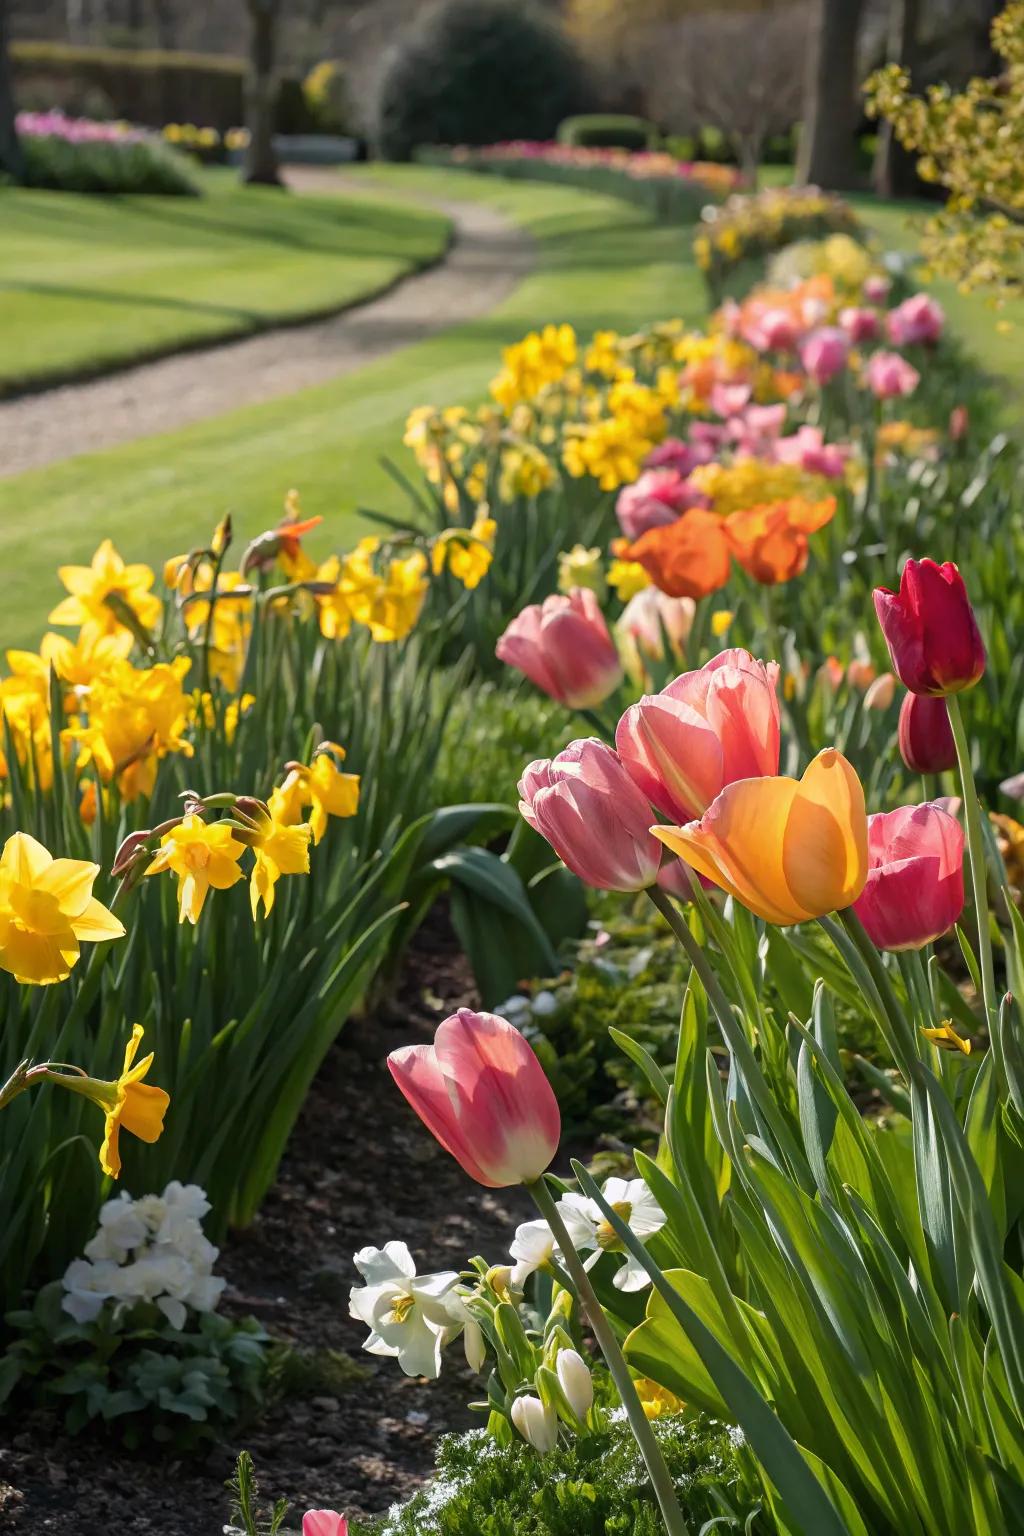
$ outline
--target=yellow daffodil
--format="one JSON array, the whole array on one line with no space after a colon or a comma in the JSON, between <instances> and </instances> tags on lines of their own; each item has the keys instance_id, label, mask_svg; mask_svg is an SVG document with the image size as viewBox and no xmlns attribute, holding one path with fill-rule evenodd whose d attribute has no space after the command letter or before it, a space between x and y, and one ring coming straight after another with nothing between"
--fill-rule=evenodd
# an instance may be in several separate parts
<instances>
[{"instance_id":1,"label":"yellow daffodil","mask_svg":"<svg viewBox=\"0 0 1024 1536\"><path fill-rule=\"evenodd\" d=\"M8 839L0 856L0 966L23 983L45 985L65 980L80 956L80 941L99 942L122 937L126 931L120 921L92 896L92 887L100 868L93 863L54 857L30 835L18 832Z\"/></svg>"},{"instance_id":2,"label":"yellow daffodil","mask_svg":"<svg viewBox=\"0 0 1024 1536\"><path fill-rule=\"evenodd\" d=\"M137 1023L126 1046L122 1072L116 1080L111 1081L51 1071L45 1074L47 1080L91 1099L105 1112L104 1138L98 1156L103 1173L117 1179L121 1170L119 1135L121 1128L145 1142L154 1144L162 1134L164 1117L170 1102L169 1094L163 1089L144 1082L154 1058L152 1052L136 1065L135 1060L144 1032Z\"/></svg>"},{"instance_id":3,"label":"yellow daffodil","mask_svg":"<svg viewBox=\"0 0 1024 1536\"><path fill-rule=\"evenodd\" d=\"M150 591L155 575L145 564L126 564L108 538L97 549L89 566L63 566L58 569L58 575L69 594L49 615L49 623L81 627L83 639L92 640L95 636L111 634L132 626L123 622L127 613L132 614L140 627L149 631L158 623L161 612L161 601Z\"/></svg>"},{"instance_id":4,"label":"yellow daffodil","mask_svg":"<svg viewBox=\"0 0 1024 1536\"><path fill-rule=\"evenodd\" d=\"M105 784L116 780L123 800L129 801L152 792L159 759L174 751L191 757L194 748L184 734L194 715L194 700L183 691L182 682L192 663L184 656L171 663L161 663L149 669L136 669L127 662L117 662L89 688L85 701L86 723L70 726L63 734L65 740L78 743L80 767L94 760Z\"/></svg>"},{"instance_id":5,"label":"yellow daffodil","mask_svg":"<svg viewBox=\"0 0 1024 1536\"><path fill-rule=\"evenodd\" d=\"M236 840L230 827L223 822L208 824L197 814L189 814L162 837L159 850L145 872L147 876L168 870L178 876L179 922L197 923L209 889L226 890L244 877L238 862L245 846Z\"/></svg>"},{"instance_id":6,"label":"yellow daffodil","mask_svg":"<svg viewBox=\"0 0 1024 1536\"><path fill-rule=\"evenodd\" d=\"M467 530L454 528L445 530L435 541L431 553L432 570L438 575L447 567L455 578L468 590L474 590L487 573L493 560L493 551L497 530L497 523L489 514L489 510L485 504L478 511L471 528Z\"/></svg>"},{"instance_id":7,"label":"yellow daffodil","mask_svg":"<svg viewBox=\"0 0 1024 1536\"><path fill-rule=\"evenodd\" d=\"M344 750L336 744L325 742L310 765L292 764L282 785L273 791L268 802L271 817L283 826L292 826L299 822L303 811L308 805L312 807L309 823L315 845L321 841L330 816L345 818L355 815L358 808L360 776L341 772L336 764L345 758Z\"/></svg>"},{"instance_id":8,"label":"yellow daffodil","mask_svg":"<svg viewBox=\"0 0 1024 1536\"><path fill-rule=\"evenodd\" d=\"M970 1055L972 1050L972 1044L970 1040L959 1035L953 1026L952 1020L945 1020L939 1027L923 1028L920 1033L940 1049Z\"/></svg>"},{"instance_id":9,"label":"yellow daffodil","mask_svg":"<svg viewBox=\"0 0 1024 1536\"><path fill-rule=\"evenodd\" d=\"M260 901L262 900L265 914L269 914L274 904L276 883L281 875L309 874L309 845L313 826L307 823L287 824L270 817L259 819L258 830L253 844L255 861L250 880L250 899L253 918L257 917Z\"/></svg>"}]
</instances>

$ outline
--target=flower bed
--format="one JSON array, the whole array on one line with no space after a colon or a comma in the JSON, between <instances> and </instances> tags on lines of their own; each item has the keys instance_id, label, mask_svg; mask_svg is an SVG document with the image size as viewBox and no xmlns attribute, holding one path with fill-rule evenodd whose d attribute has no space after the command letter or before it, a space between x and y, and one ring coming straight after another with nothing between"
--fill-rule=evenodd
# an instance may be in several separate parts
<instances>
[{"instance_id":1,"label":"flower bed","mask_svg":"<svg viewBox=\"0 0 1024 1536\"><path fill-rule=\"evenodd\" d=\"M666 221L693 222L706 200L724 197L740 183L736 170L710 162L683 162L664 151L628 151L623 149L576 146L555 142L518 141L482 147L422 147L414 157L422 163L456 166L512 177L576 185L638 202Z\"/></svg>"},{"instance_id":2,"label":"flower bed","mask_svg":"<svg viewBox=\"0 0 1024 1536\"><path fill-rule=\"evenodd\" d=\"M22 112L17 115L16 124L25 162L25 181L28 186L75 192L126 193L150 193L174 195L194 195L198 190L188 176L186 164L157 136L122 122L102 122L73 118L55 110L46 113Z\"/></svg>"}]
</instances>

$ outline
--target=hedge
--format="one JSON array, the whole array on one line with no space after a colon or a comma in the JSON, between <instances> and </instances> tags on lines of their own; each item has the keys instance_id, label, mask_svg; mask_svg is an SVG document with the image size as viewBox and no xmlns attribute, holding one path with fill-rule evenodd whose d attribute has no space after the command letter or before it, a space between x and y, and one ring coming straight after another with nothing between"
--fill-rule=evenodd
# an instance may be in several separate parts
<instances>
[{"instance_id":1,"label":"hedge","mask_svg":"<svg viewBox=\"0 0 1024 1536\"><path fill-rule=\"evenodd\" d=\"M192 122L224 131L244 122L245 63L241 59L180 52L83 47L35 42L15 42L10 49L17 106L40 110L58 107L73 114L111 116L147 126L161 127L168 122Z\"/></svg>"}]
</instances>

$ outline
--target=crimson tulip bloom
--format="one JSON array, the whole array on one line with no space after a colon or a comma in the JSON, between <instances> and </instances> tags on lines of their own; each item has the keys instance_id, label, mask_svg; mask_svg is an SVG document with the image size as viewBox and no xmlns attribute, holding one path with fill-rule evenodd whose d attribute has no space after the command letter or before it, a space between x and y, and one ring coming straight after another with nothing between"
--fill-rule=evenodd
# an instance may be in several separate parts
<instances>
[{"instance_id":1,"label":"crimson tulip bloom","mask_svg":"<svg viewBox=\"0 0 1024 1536\"><path fill-rule=\"evenodd\" d=\"M743 649L726 650L699 669L683 674L658 694L646 696L624 713L616 730L616 747L627 774L646 798L675 823L699 819L724 786L739 779L770 776L778 773L780 745L779 705L776 690L779 666L758 661Z\"/></svg>"},{"instance_id":2,"label":"crimson tulip bloom","mask_svg":"<svg viewBox=\"0 0 1024 1536\"><path fill-rule=\"evenodd\" d=\"M956 750L945 697L941 695L934 696L907 692L901 706L898 728L899 747L906 766L912 771L923 774L943 772L957 766Z\"/></svg>"},{"instance_id":3,"label":"crimson tulip bloom","mask_svg":"<svg viewBox=\"0 0 1024 1536\"><path fill-rule=\"evenodd\" d=\"M552 1162L560 1138L560 1116L556 1098L533 1049L514 1026L498 1015L461 1009L438 1025L433 1045L408 1046L389 1053L388 1066L399 1089L433 1135L475 1181L492 1189L538 1180Z\"/></svg>"},{"instance_id":4,"label":"crimson tulip bloom","mask_svg":"<svg viewBox=\"0 0 1024 1536\"><path fill-rule=\"evenodd\" d=\"M527 767L519 784L520 811L526 821L551 844L558 857L586 883L600 889L634 891L646 888L655 882L661 855L660 845L650 832L651 814L647 798L630 778L615 751L595 738L573 742L552 760L536 760Z\"/></svg>"},{"instance_id":5,"label":"crimson tulip bloom","mask_svg":"<svg viewBox=\"0 0 1024 1536\"><path fill-rule=\"evenodd\" d=\"M863 891L854 904L854 911L877 948L895 951L920 948L947 931L958 921L964 905L963 863L964 833L959 823L936 804L926 803L868 817L868 875Z\"/></svg>"},{"instance_id":6,"label":"crimson tulip bloom","mask_svg":"<svg viewBox=\"0 0 1024 1536\"><path fill-rule=\"evenodd\" d=\"M537 687L568 707L576 709L590 708L604 701L622 681L622 664L593 591L575 588L567 595L551 595L541 604L528 606L511 621L495 646L498 659L524 673Z\"/></svg>"},{"instance_id":7,"label":"crimson tulip bloom","mask_svg":"<svg viewBox=\"0 0 1024 1536\"><path fill-rule=\"evenodd\" d=\"M956 566L951 561L940 565L929 559L907 561L901 575L899 593L880 587L873 592L876 612L891 655L893 667L903 684L914 694L945 695L971 688L981 677L985 668L985 650L964 583Z\"/></svg>"}]
</instances>

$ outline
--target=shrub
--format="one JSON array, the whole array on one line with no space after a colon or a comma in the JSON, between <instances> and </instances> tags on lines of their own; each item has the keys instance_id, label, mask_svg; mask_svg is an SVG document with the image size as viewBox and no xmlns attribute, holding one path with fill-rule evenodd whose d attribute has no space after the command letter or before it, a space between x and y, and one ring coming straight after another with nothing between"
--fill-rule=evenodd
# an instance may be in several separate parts
<instances>
[{"instance_id":1,"label":"shrub","mask_svg":"<svg viewBox=\"0 0 1024 1536\"><path fill-rule=\"evenodd\" d=\"M662 1527L642 1462L624 1420L602 1432L589 1434L542 1458L522 1443L502 1449L482 1430L443 1437L439 1444L437 1478L433 1485L381 1519L353 1526L353 1536L526 1536L657 1536ZM736 1449L727 1431L713 1421L675 1416L657 1421L655 1431L693 1528L723 1512L723 1503L740 1484Z\"/></svg>"},{"instance_id":2,"label":"shrub","mask_svg":"<svg viewBox=\"0 0 1024 1536\"><path fill-rule=\"evenodd\" d=\"M590 147L619 147L632 150L650 149L657 145L659 135L655 125L644 118L623 114L588 114L569 118L559 125L557 137L560 142L568 145Z\"/></svg>"},{"instance_id":3,"label":"shrub","mask_svg":"<svg viewBox=\"0 0 1024 1536\"><path fill-rule=\"evenodd\" d=\"M530 5L507 0L443 0L422 18L384 60L374 111L374 135L380 154L393 159L408 159L416 145L435 143L485 144L509 138L551 138L560 122L583 105L585 76L578 58L554 26Z\"/></svg>"},{"instance_id":4,"label":"shrub","mask_svg":"<svg viewBox=\"0 0 1024 1536\"><path fill-rule=\"evenodd\" d=\"M67 112L91 113L98 98L104 102L103 114L117 116L157 128L170 121L194 121L226 130L243 121L245 68L242 59L165 51L80 47L38 42L18 42L10 47L15 93L19 105L44 108L58 106Z\"/></svg>"}]
</instances>

